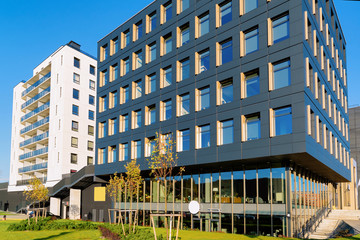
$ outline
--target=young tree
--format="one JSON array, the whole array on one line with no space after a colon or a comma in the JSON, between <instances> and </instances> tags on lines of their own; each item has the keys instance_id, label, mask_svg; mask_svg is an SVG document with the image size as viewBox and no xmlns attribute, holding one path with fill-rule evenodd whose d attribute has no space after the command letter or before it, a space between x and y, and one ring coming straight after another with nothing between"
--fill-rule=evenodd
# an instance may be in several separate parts
<instances>
[{"instance_id":1,"label":"young tree","mask_svg":"<svg viewBox=\"0 0 360 240\"><path fill-rule=\"evenodd\" d=\"M176 175L181 175L185 171L185 167L180 167L174 176L174 170L177 166L178 157L176 153L176 143L173 139L171 135L159 135L159 133L156 133L155 143L154 148L152 152L151 157L148 161L149 167L151 171L151 175L156 179L154 180L160 181L160 184L162 187L165 200L165 214L167 214L167 199L172 185L171 183ZM167 238L169 237L167 223L167 219L165 216L165 227L167 230Z\"/></svg>"},{"instance_id":2,"label":"young tree","mask_svg":"<svg viewBox=\"0 0 360 240\"><path fill-rule=\"evenodd\" d=\"M37 202L39 203L39 208L41 207L41 203L43 203L43 207L45 206L45 203L48 199L48 190L36 176L33 176L23 193L23 195L25 195L26 200L27 200L34 204ZM37 223L38 214L39 216L40 211L39 209L35 209L34 212L35 220ZM42 213L42 216L45 217L45 212L43 208Z\"/></svg>"}]
</instances>

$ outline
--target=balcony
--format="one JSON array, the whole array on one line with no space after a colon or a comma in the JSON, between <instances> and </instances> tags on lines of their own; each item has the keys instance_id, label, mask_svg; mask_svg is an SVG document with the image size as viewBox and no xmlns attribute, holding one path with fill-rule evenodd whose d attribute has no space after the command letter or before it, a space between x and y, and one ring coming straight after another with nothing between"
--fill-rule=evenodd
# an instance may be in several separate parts
<instances>
[{"instance_id":1,"label":"balcony","mask_svg":"<svg viewBox=\"0 0 360 240\"><path fill-rule=\"evenodd\" d=\"M50 87L49 87L45 89L38 94L36 95L32 98L27 101L23 104L21 106L21 110L25 110L25 108L26 108L34 103L38 100L42 99L42 98L50 93ZM48 102L46 100L46 98L44 102ZM35 103L34 105L36 106Z\"/></svg>"},{"instance_id":2,"label":"balcony","mask_svg":"<svg viewBox=\"0 0 360 240\"><path fill-rule=\"evenodd\" d=\"M29 87L22 92L22 97L26 96L29 93L39 86L51 77L51 72L50 72L44 76Z\"/></svg>"},{"instance_id":3,"label":"balcony","mask_svg":"<svg viewBox=\"0 0 360 240\"><path fill-rule=\"evenodd\" d=\"M19 186L24 185L28 185L32 179L26 179L24 180L18 180L16 185ZM43 183L45 183L47 181L47 177L42 177L44 178L37 178Z\"/></svg>"},{"instance_id":4,"label":"balcony","mask_svg":"<svg viewBox=\"0 0 360 240\"><path fill-rule=\"evenodd\" d=\"M34 143L38 143L42 144L39 142L45 139L48 139L49 135L49 131L46 132L41 134L40 134L24 141L20 143L20 148L25 147L23 146L27 146Z\"/></svg>"},{"instance_id":5,"label":"balcony","mask_svg":"<svg viewBox=\"0 0 360 240\"><path fill-rule=\"evenodd\" d=\"M46 162L42 162L44 163L35 164L30 166L22 167L24 168L19 168L18 171L20 173L24 173L32 171L40 170L44 169L48 169L47 168L48 163Z\"/></svg>"},{"instance_id":6,"label":"balcony","mask_svg":"<svg viewBox=\"0 0 360 240\"><path fill-rule=\"evenodd\" d=\"M22 135L29 132L29 131L34 130L40 127L45 125L45 124L49 123L49 117L47 117L45 118L40 120L20 130L21 135Z\"/></svg>"},{"instance_id":7,"label":"balcony","mask_svg":"<svg viewBox=\"0 0 360 240\"><path fill-rule=\"evenodd\" d=\"M19 158L20 161L27 160L28 160L35 157L43 155L48 153L48 147L46 147L30 152L20 155Z\"/></svg>"},{"instance_id":8,"label":"balcony","mask_svg":"<svg viewBox=\"0 0 360 240\"><path fill-rule=\"evenodd\" d=\"M40 113L49 108L50 104L50 101L46 103L37 108L21 117L21 122L22 122Z\"/></svg>"}]
</instances>

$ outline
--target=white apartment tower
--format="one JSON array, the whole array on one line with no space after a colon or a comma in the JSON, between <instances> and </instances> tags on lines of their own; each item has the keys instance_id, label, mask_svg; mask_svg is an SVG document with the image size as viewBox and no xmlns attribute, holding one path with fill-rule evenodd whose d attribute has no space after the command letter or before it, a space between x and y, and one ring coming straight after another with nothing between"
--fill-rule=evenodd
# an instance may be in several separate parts
<instances>
[{"instance_id":1,"label":"white apartment tower","mask_svg":"<svg viewBox=\"0 0 360 240\"><path fill-rule=\"evenodd\" d=\"M44 182L47 187L53 186L62 179L62 175L73 173L94 162L96 107L96 82L97 62L95 58L80 50L80 45L72 41L59 48L36 67L33 71L33 76L25 82L20 83L13 89L13 102L11 152L10 174L8 191L21 191L25 188L32 176L36 176Z\"/></svg>"}]
</instances>

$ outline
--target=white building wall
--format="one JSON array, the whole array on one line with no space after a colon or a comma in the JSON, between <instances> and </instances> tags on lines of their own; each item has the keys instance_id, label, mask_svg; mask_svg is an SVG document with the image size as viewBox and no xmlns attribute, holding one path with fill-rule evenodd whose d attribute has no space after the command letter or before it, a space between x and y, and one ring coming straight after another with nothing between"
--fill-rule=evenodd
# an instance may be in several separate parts
<instances>
[{"instance_id":1,"label":"white building wall","mask_svg":"<svg viewBox=\"0 0 360 240\"><path fill-rule=\"evenodd\" d=\"M95 158L95 146L93 151L88 151L87 144L89 140L95 142L95 136L88 136L88 125L94 126L95 130L96 109L95 105L89 105L89 94L95 97L96 103L96 90L89 89L89 81L90 79L96 82L96 70L94 75L90 74L90 65L97 67L96 60L69 46L67 45L61 47L45 60L33 69L34 76L51 64L50 101L50 108L49 115L50 119L49 128L47 181L46 186L52 186L62 179L63 174L69 174L71 170L77 171L87 165L87 156ZM20 130L26 126L20 123L21 117L25 114L21 110L21 104L26 102L20 98L22 91L26 89L23 83L19 83L14 89L13 112L12 141L10 178L8 191L20 191L24 190L26 186L16 186L16 182L22 178L18 173L18 169L24 166L18 160L20 155L25 152L19 148L19 143L25 140L20 135ZM75 104L79 106L79 116L72 115L72 105ZM73 87L80 91L80 100L73 99ZM78 148L71 147L71 137L78 137ZM78 132L72 131L72 120L79 122L79 128ZM80 84L74 83L73 78L74 71L80 75ZM78 158L77 164L71 164L71 153L77 154ZM74 66L74 57L80 59L80 70ZM94 120L88 120L88 110L94 111Z\"/></svg>"}]
</instances>

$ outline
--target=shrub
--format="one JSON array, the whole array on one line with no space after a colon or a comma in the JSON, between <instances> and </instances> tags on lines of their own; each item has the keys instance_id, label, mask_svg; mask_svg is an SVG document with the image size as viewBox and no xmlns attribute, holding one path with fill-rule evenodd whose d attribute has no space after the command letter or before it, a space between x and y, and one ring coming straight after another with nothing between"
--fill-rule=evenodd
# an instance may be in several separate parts
<instances>
[{"instance_id":1,"label":"shrub","mask_svg":"<svg viewBox=\"0 0 360 240\"><path fill-rule=\"evenodd\" d=\"M112 240L119 240L117 239L126 240L144 240L153 239L154 237L153 233L150 229L146 228L140 228L136 227L134 233L131 232L131 233L126 236L123 236L123 232L122 227L121 225L113 225L106 223L100 227L100 231L101 231L103 237L108 238ZM124 224L125 231L127 234L129 231L129 225ZM160 235L156 237L159 240L165 240L165 238L161 235Z\"/></svg>"}]
</instances>

